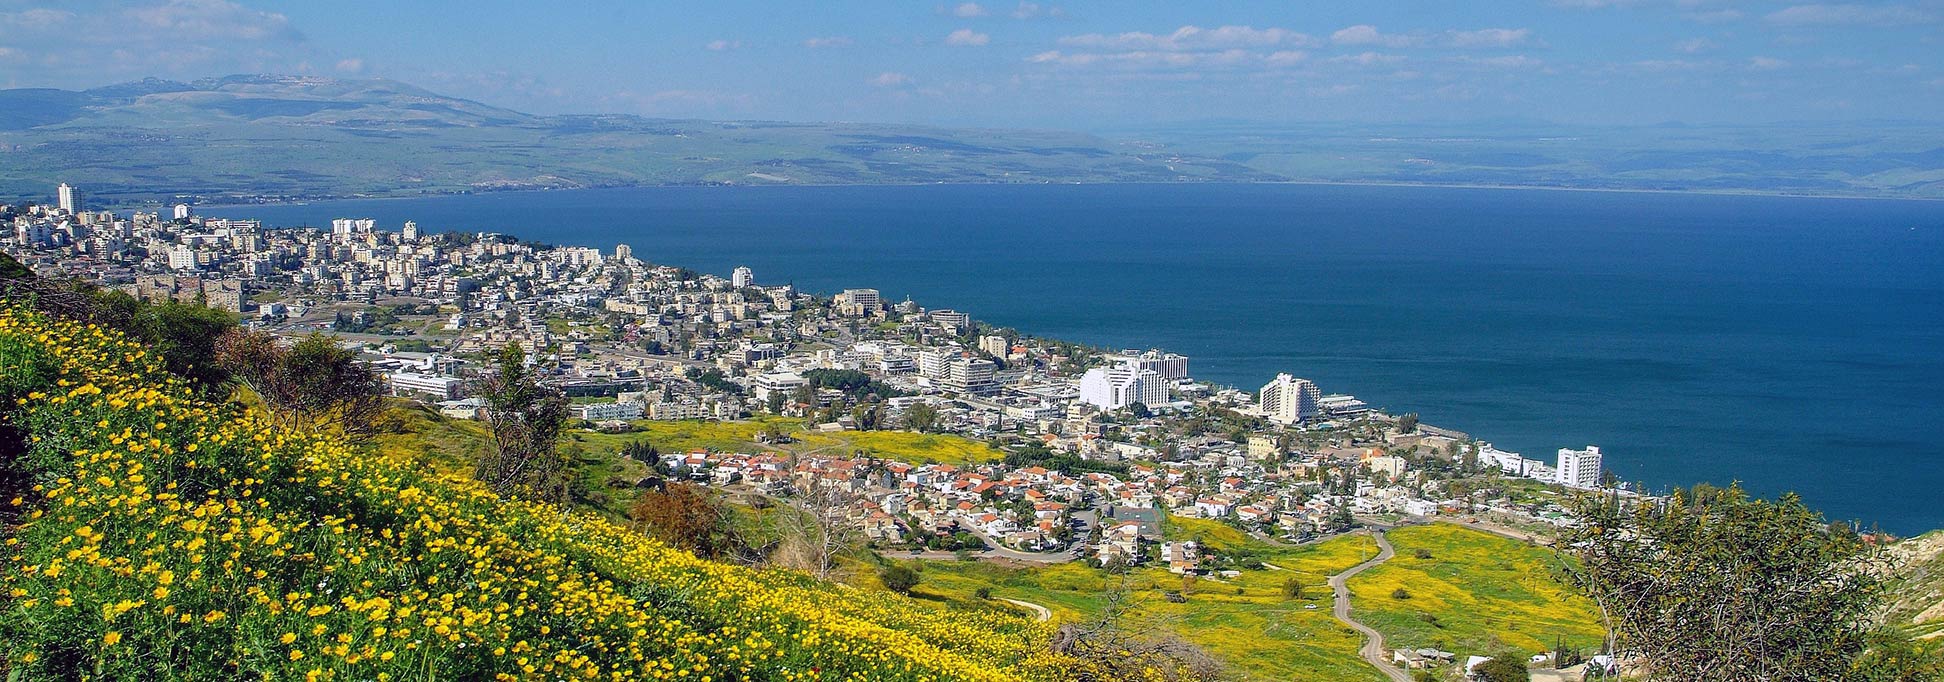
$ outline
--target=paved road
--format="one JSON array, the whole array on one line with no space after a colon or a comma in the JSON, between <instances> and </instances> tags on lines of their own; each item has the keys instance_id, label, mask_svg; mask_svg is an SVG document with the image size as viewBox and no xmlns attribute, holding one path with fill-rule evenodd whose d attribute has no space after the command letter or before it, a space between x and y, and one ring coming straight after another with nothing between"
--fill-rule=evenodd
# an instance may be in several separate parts
<instances>
[{"instance_id":1,"label":"paved road","mask_svg":"<svg viewBox=\"0 0 1944 682\"><path fill-rule=\"evenodd\" d=\"M1328 579L1334 594L1333 614L1335 618L1364 635L1366 640L1359 653L1367 661L1394 682L1411 682L1409 675L1391 664L1385 657L1384 639L1382 634L1350 617L1350 596L1346 584L1348 579L1365 570L1383 563L1394 556L1394 550L1380 530L1370 533L1381 549L1377 556Z\"/></svg>"}]
</instances>

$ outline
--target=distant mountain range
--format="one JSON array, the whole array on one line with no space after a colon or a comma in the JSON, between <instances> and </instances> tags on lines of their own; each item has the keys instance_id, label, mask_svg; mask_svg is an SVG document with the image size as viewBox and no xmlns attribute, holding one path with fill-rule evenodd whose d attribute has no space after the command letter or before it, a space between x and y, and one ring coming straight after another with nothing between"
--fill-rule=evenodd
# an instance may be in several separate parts
<instances>
[{"instance_id":1,"label":"distant mountain range","mask_svg":"<svg viewBox=\"0 0 1944 682\"><path fill-rule=\"evenodd\" d=\"M1223 182L1323 181L1771 192L1944 198L1944 139L1931 124L1571 130L1534 124L1475 126L1314 125L1279 128L1233 123L1100 136L1056 131L959 129L890 124L672 120L623 115L533 115L442 95L394 81L262 75L179 82L153 79L87 90L0 89L0 198L45 198L60 181L80 185L98 203L277 201L362 196L394 196L515 189L700 184L817 184Z\"/></svg>"}]
</instances>

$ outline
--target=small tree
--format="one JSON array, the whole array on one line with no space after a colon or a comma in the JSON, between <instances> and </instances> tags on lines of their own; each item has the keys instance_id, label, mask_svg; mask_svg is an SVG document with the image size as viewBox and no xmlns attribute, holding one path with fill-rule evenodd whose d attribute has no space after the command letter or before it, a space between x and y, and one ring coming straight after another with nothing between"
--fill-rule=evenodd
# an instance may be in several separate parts
<instances>
[{"instance_id":1,"label":"small tree","mask_svg":"<svg viewBox=\"0 0 1944 682\"><path fill-rule=\"evenodd\" d=\"M1394 589L1390 596L1396 600L1407 600L1412 597L1411 593L1406 589L1402 587Z\"/></svg>"},{"instance_id":2,"label":"small tree","mask_svg":"<svg viewBox=\"0 0 1944 682\"><path fill-rule=\"evenodd\" d=\"M1290 600L1301 599L1304 595L1304 586L1301 579L1292 577L1285 580L1282 585L1281 592L1284 598Z\"/></svg>"},{"instance_id":3,"label":"small tree","mask_svg":"<svg viewBox=\"0 0 1944 682\"><path fill-rule=\"evenodd\" d=\"M1416 432L1419 424L1419 416L1415 413L1408 413L1398 418L1397 423L1397 428L1400 433L1412 433Z\"/></svg>"},{"instance_id":4,"label":"small tree","mask_svg":"<svg viewBox=\"0 0 1944 682\"><path fill-rule=\"evenodd\" d=\"M477 383L476 392L486 402L485 413L493 447L476 464L474 476L500 495L524 494L542 500L562 500L565 495L566 460L557 452L557 442L565 426L569 402L560 392L540 386L532 369L527 366L525 353L516 342L503 348L498 357L497 370Z\"/></svg>"},{"instance_id":5,"label":"small tree","mask_svg":"<svg viewBox=\"0 0 1944 682\"><path fill-rule=\"evenodd\" d=\"M921 576L917 571L906 565L899 563L895 563L878 572L880 579L886 588L901 594L909 594L921 582Z\"/></svg>"},{"instance_id":6,"label":"small tree","mask_svg":"<svg viewBox=\"0 0 1944 682\"><path fill-rule=\"evenodd\" d=\"M741 550L742 544L732 524L730 511L704 488L688 483L670 483L657 490L648 490L641 495L632 511L633 518L644 531L671 546L686 550L702 558L719 559Z\"/></svg>"},{"instance_id":7,"label":"small tree","mask_svg":"<svg viewBox=\"0 0 1944 682\"><path fill-rule=\"evenodd\" d=\"M335 427L346 437L355 441L369 436L378 422L377 417L384 409L382 383L376 374L357 362L355 352L340 347L334 338L313 333L290 348L284 346L276 336L264 332L235 329L220 337L215 345L215 364L259 396L273 419L286 428L311 429Z\"/></svg>"},{"instance_id":8,"label":"small tree","mask_svg":"<svg viewBox=\"0 0 1944 682\"><path fill-rule=\"evenodd\" d=\"M1520 654L1513 652L1505 652L1494 656L1473 669L1473 679L1479 682L1530 682L1531 676L1525 660Z\"/></svg>"},{"instance_id":9,"label":"small tree","mask_svg":"<svg viewBox=\"0 0 1944 682\"><path fill-rule=\"evenodd\" d=\"M907 408L904 414L904 422L907 428L922 433L929 433L936 427L938 416L938 410L928 403L920 402L914 404Z\"/></svg>"},{"instance_id":10,"label":"small tree","mask_svg":"<svg viewBox=\"0 0 1944 682\"><path fill-rule=\"evenodd\" d=\"M1656 679L1818 680L1843 678L1866 646L1879 583L1864 544L1849 535L1830 533L1822 518L1790 494L1773 501L1748 498L1738 487L1722 489L1699 485L1659 501L1639 502L1613 495L1585 497L1577 506L1583 523L1563 536L1558 546L1572 555L1565 568L1567 580L1593 599L1610 628L1607 650L1636 653Z\"/></svg>"}]
</instances>

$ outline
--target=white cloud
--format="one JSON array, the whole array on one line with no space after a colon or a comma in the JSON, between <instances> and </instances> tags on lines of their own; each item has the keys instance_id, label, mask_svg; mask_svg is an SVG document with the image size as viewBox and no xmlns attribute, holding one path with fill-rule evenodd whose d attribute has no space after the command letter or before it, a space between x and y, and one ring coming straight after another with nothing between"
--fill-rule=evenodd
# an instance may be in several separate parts
<instances>
[{"instance_id":1,"label":"white cloud","mask_svg":"<svg viewBox=\"0 0 1944 682\"><path fill-rule=\"evenodd\" d=\"M1716 47L1715 43L1705 38L1693 38L1675 43L1674 48L1675 51L1688 54L1694 54L1710 50Z\"/></svg>"},{"instance_id":2,"label":"white cloud","mask_svg":"<svg viewBox=\"0 0 1944 682\"><path fill-rule=\"evenodd\" d=\"M987 34L976 32L969 29L959 29L949 34L945 39L945 44L953 46L982 46L989 43L991 37Z\"/></svg>"},{"instance_id":3,"label":"white cloud","mask_svg":"<svg viewBox=\"0 0 1944 682\"><path fill-rule=\"evenodd\" d=\"M819 48L824 48L843 47L851 45L853 42L851 38L842 36L833 36L829 37L812 37L802 42L805 47L814 49Z\"/></svg>"},{"instance_id":4,"label":"white cloud","mask_svg":"<svg viewBox=\"0 0 1944 682\"><path fill-rule=\"evenodd\" d=\"M726 51L736 49L741 47L741 42L722 39L717 39L706 44L707 49L713 51Z\"/></svg>"},{"instance_id":5,"label":"white cloud","mask_svg":"<svg viewBox=\"0 0 1944 682\"><path fill-rule=\"evenodd\" d=\"M1269 54L1262 58L1264 62L1273 66L1285 66L1297 64L1307 60L1308 52L1293 50L1281 50Z\"/></svg>"},{"instance_id":6,"label":"white cloud","mask_svg":"<svg viewBox=\"0 0 1944 682\"><path fill-rule=\"evenodd\" d=\"M1355 55L1342 55L1330 58L1329 61L1335 63L1346 63L1365 66L1392 64L1404 61L1406 58L1400 55L1385 54L1371 51L1366 51Z\"/></svg>"},{"instance_id":7,"label":"white cloud","mask_svg":"<svg viewBox=\"0 0 1944 682\"><path fill-rule=\"evenodd\" d=\"M65 23L74 18L74 14L68 11L43 8L31 8L19 12L7 13L0 13L0 25L27 30L46 30Z\"/></svg>"},{"instance_id":8,"label":"white cloud","mask_svg":"<svg viewBox=\"0 0 1944 682\"><path fill-rule=\"evenodd\" d=\"M952 9L952 15L964 18L970 18L986 16L988 13L986 9L977 3L971 2L967 2L958 5Z\"/></svg>"},{"instance_id":9,"label":"white cloud","mask_svg":"<svg viewBox=\"0 0 1944 682\"><path fill-rule=\"evenodd\" d=\"M1480 58L1468 57L1459 57L1455 60L1462 63L1502 69L1525 69L1543 67L1544 61L1524 55L1509 55L1504 56Z\"/></svg>"},{"instance_id":10,"label":"white cloud","mask_svg":"<svg viewBox=\"0 0 1944 682\"><path fill-rule=\"evenodd\" d=\"M1340 45L1373 45L1396 48L1417 45L1422 41L1412 36L1393 34L1384 34L1372 25L1360 24L1338 30L1331 35L1331 42Z\"/></svg>"},{"instance_id":11,"label":"white cloud","mask_svg":"<svg viewBox=\"0 0 1944 682\"><path fill-rule=\"evenodd\" d=\"M361 73L365 67L364 61L360 58L346 58L336 63L335 68L337 71L349 74L354 74Z\"/></svg>"},{"instance_id":12,"label":"white cloud","mask_svg":"<svg viewBox=\"0 0 1944 682\"><path fill-rule=\"evenodd\" d=\"M884 72L875 77L870 79L869 83L875 86L889 88L902 87L910 84L913 80L905 74L894 72Z\"/></svg>"},{"instance_id":13,"label":"white cloud","mask_svg":"<svg viewBox=\"0 0 1944 682\"><path fill-rule=\"evenodd\" d=\"M1530 38L1530 30L1523 28L1514 29L1506 28L1487 28L1467 31L1454 31L1449 34L1449 41L1452 46L1464 48L1511 47L1525 43Z\"/></svg>"},{"instance_id":14,"label":"white cloud","mask_svg":"<svg viewBox=\"0 0 1944 682\"><path fill-rule=\"evenodd\" d=\"M1708 11L1690 12L1685 15L1688 19L1701 23L1724 23L1741 20L1744 16L1743 12L1733 9L1721 9Z\"/></svg>"},{"instance_id":15,"label":"white cloud","mask_svg":"<svg viewBox=\"0 0 1944 682\"><path fill-rule=\"evenodd\" d=\"M1178 51L1224 49L1237 47L1312 46L1316 40L1304 34L1280 28L1257 29L1250 26L1222 26L1211 30L1188 24L1164 36L1143 32L1129 32L1111 35L1097 33L1062 37L1058 42L1063 46L1109 49Z\"/></svg>"},{"instance_id":16,"label":"white cloud","mask_svg":"<svg viewBox=\"0 0 1944 682\"><path fill-rule=\"evenodd\" d=\"M1789 62L1779 59L1763 56L1755 56L1750 59L1748 64L1751 69L1760 70L1774 70L1783 68L1788 66Z\"/></svg>"},{"instance_id":17,"label":"white cloud","mask_svg":"<svg viewBox=\"0 0 1944 682\"><path fill-rule=\"evenodd\" d=\"M1907 6L1885 4L1875 5L1853 4L1806 4L1785 8L1767 15L1764 20L1772 24L1784 26L1859 26L1863 25L1882 26L1912 23L1926 23L1937 19L1933 14Z\"/></svg>"},{"instance_id":18,"label":"white cloud","mask_svg":"<svg viewBox=\"0 0 1944 682\"><path fill-rule=\"evenodd\" d=\"M1392 48L1435 46L1464 49L1507 48L1529 43L1531 36L1530 29L1497 27L1472 30L1454 30L1436 34L1415 33L1403 34L1384 33L1373 25L1359 24L1336 31L1329 37L1333 44L1348 46L1372 46Z\"/></svg>"},{"instance_id":19,"label":"white cloud","mask_svg":"<svg viewBox=\"0 0 1944 682\"><path fill-rule=\"evenodd\" d=\"M171 0L163 4L129 9L126 14L143 29L155 31L172 40L192 40L214 38L257 40L276 38L301 41L303 36L293 28L284 14L251 9L227 0Z\"/></svg>"},{"instance_id":20,"label":"white cloud","mask_svg":"<svg viewBox=\"0 0 1944 682\"><path fill-rule=\"evenodd\" d=\"M1206 51L1137 50L1118 52L1099 52L1065 53L1057 50L1038 53L1026 59L1030 63L1074 67L1101 66L1135 70L1209 68L1281 68L1300 64L1308 59L1307 52L1286 50L1263 53L1237 48L1224 50Z\"/></svg>"},{"instance_id":21,"label":"white cloud","mask_svg":"<svg viewBox=\"0 0 1944 682\"><path fill-rule=\"evenodd\" d=\"M1065 11L1057 7L1042 5L1038 3L1022 1L1010 14L1011 18L1024 20L1045 17L1051 17L1056 18L1065 16Z\"/></svg>"}]
</instances>

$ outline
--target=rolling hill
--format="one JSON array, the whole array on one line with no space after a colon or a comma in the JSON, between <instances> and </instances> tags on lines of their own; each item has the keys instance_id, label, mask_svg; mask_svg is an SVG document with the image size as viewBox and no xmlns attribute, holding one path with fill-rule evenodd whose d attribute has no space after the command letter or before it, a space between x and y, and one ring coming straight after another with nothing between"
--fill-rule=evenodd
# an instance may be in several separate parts
<instances>
[{"instance_id":1,"label":"rolling hill","mask_svg":"<svg viewBox=\"0 0 1944 682\"><path fill-rule=\"evenodd\" d=\"M650 119L626 115L537 116L441 95L395 81L262 75L224 77L186 83L153 79L77 92L47 89L0 90L0 196L41 197L58 181L80 183L101 204L147 202L179 196L208 201L241 201L664 184L848 184L1239 181L1275 180L1280 177L1230 161L1181 154L1153 145L1122 144L1079 133L844 123L730 122Z\"/></svg>"}]
</instances>

